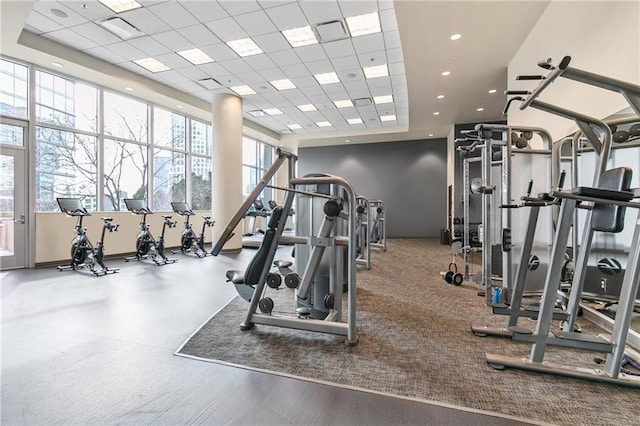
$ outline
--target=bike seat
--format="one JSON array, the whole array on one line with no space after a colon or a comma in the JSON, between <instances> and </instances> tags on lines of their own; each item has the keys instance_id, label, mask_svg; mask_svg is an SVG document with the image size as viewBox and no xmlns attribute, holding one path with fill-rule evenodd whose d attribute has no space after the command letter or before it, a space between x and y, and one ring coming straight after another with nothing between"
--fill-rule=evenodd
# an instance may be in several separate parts
<instances>
[{"instance_id":1,"label":"bike seat","mask_svg":"<svg viewBox=\"0 0 640 426\"><path fill-rule=\"evenodd\" d=\"M112 221L114 219L111 217L101 217L100 219L106 222Z\"/></svg>"},{"instance_id":2,"label":"bike seat","mask_svg":"<svg viewBox=\"0 0 640 426\"><path fill-rule=\"evenodd\" d=\"M244 271L234 270L230 270L226 272L227 281L232 283L235 284L243 284L244 282Z\"/></svg>"},{"instance_id":3,"label":"bike seat","mask_svg":"<svg viewBox=\"0 0 640 426\"><path fill-rule=\"evenodd\" d=\"M165 219L171 219L171 216L169 215L162 215L161 217Z\"/></svg>"}]
</instances>

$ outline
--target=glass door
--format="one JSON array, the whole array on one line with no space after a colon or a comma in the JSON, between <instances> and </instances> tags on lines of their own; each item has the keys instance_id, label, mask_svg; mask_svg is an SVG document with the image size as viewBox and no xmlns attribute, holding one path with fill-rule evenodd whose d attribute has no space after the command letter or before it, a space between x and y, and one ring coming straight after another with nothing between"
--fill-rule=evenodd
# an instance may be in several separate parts
<instances>
[{"instance_id":1,"label":"glass door","mask_svg":"<svg viewBox=\"0 0 640 426\"><path fill-rule=\"evenodd\" d=\"M26 143L26 127L1 122L0 127L0 270L26 267L27 230L27 197L25 151Z\"/></svg>"}]
</instances>

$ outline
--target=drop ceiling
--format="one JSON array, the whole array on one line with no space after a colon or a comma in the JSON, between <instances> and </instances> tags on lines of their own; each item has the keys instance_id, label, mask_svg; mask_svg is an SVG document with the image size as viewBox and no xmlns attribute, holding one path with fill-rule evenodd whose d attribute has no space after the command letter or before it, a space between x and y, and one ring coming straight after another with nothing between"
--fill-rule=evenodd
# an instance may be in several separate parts
<instances>
[{"instance_id":1,"label":"drop ceiling","mask_svg":"<svg viewBox=\"0 0 640 426\"><path fill-rule=\"evenodd\" d=\"M503 105L508 63L549 2L498 2L366 1L308 0L304 1L246 0L212 1L139 1L140 8L117 13L97 1L60 0L29 2L22 26L22 39L28 35L30 56L36 56L40 44L43 55L55 43L85 54L72 58L76 63L90 57L103 62L133 73L140 78L164 85L172 93L185 94L180 101L200 106L210 104L215 93L235 93L230 87L247 86L256 93L242 96L245 119L276 139L301 146L356 142L416 139L446 137L454 123L499 119ZM350 35L345 19L373 12L378 14L380 32L357 36ZM291 46L281 31L310 25L319 43L300 47ZM100 22L115 17L121 18L141 33L125 40L106 29ZM246 38L253 40L263 53L241 57L226 43ZM197 47L214 61L196 66L177 53ZM133 61L153 57L170 69L151 73ZM386 65L387 76L365 79L364 67ZM340 82L321 85L313 75L334 72ZM289 79L296 88L279 91L270 82ZM334 101L349 100L355 105L339 109ZM390 94L393 102L375 104L375 100ZM458 41L449 39L455 33L463 35ZM270 115L277 108L282 114ZM3 13L3 25L8 15Z\"/></svg>"}]
</instances>

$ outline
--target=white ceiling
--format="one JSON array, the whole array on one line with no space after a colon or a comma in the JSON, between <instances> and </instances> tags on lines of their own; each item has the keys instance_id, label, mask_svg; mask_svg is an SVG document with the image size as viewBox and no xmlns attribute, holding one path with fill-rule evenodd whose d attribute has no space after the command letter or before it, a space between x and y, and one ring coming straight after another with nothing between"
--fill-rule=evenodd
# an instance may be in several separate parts
<instances>
[{"instance_id":1,"label":"white ceiling","mask_svg":"<svg viewBox=\"0 0 640 426\"><path fill-rule=\"evenodd\" d=\"M22 20L20 43L30 46L26 59L44 65L42 57L60 45L67 50L63 58L84 66L87 76L72 74L95 82L95 73L135 75L116 84L134 87L136 82L149 82L149 88L160 87L168 96L161 102L174 109L177 101L200 109L211 102L214 93L229 92L228 86L246 84L258 93L243 97L245 120L254 122L253 127L286 144L303 146L355 142L382 141L446 137L454 123L499 119L505 100L507 65L547 5L547 1L487 2L358 0L253 1L245 0L207 1L139 1L144 7L118 14L143 32L143 36L125 42L95 23L116 14L95 0L74 0L19 2L21 15L7 21L7 0L2 0L3 53L7 53L6 26L18 27L14 19ZM379 12L383 32L292 49L282 34L281 30L373 12ZM367 97L394 94L394 103L337 109L331 101ZM240 58L224 42L250 36L266 53ZM216 61L196 67L175 52L198 46ZM172 69L153 74L131 61L152 55ZM365 80L362 67L388 63L389 76ZM321 86L314 80L313 73L335 71L342 82ZM267 82L288 77L298 88L279 92ZM248 111L279 107L284 115L255 117ZM208 77L214 77L224 86L213 90L204 89L197 81ZM319 111L301 112L295 105L314 104ZM290 135L286 124L299 123L303 128ZM397 121L381 122L379 116L395 113ZM346 120L358 116L364 124L349 125ZM333 126L321 128L314 124L319 121L329 121ZM455 33L463 34L460 40L452 41L448 38ZM146 90L142 86L136 94L142 97ZM60 17L52 9L64 12L67 17ZM440 75L445 69L452 73L446 77ZM108 78L99 82L109 86ZM70 49L88 54L74 54Z\"/></svg>"}]
</instances>

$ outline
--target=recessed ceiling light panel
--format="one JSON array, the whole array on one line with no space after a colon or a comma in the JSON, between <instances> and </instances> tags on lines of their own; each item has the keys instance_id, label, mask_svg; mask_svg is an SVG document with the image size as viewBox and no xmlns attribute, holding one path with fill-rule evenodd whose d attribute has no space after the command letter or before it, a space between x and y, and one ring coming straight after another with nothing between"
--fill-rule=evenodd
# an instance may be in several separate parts
<instances>
[{"instance_id":1,"label":"recessed ceiling light panel","mask_svg":"<svg viewBox=\"0 0 640 426\"><path fill-rule=\"evenodd\" d=\"M379 104L392 103L393 101L393 96L391 95L384 95L382 96L376 96L373 98L375 104Z\"/></svg>"},{"instance_id":2,"label":"recessed ceiling light panel","mask_svg":"<svg viewBox=\"0 0 640 426\"><path fill-rule=\"evenodd\" d=\"M150 57L132 61L135 63L153 73L170 70L170 68L154 58Z\"/></svg>"},{"instance_id":3,"label":"recessed ceiling light panel","mask_svg":"<svg viewBox=\"0 0 640 426\"><path fill-rule=\"evenodd\" d=\"M195 49L191 49L177 52L177 54L181 56L193 64L196 65L204 64L214 62L214 60L205 53L197 48L193 48Z\"/></svg>"},{"instance_id":4,"label":"recessed ceiling light panel","mask_svg":"<svg viewBox=\"0 0 640 426\"><path fill-rule=\"evenodd\" d=\"M326 121L322 121L318 122L315 122L315 124L319 127L330 127L332 126L330 122Z\"/></svg>"},{"instance_id":5,"label":"recessed ceiling light panel","mask_svg":"<svg viewBox=\"0 0 640 426\"><path fill-rule=\"evenodd\" d=\"M387 64L383 64L383 65L368 67L363 68L363 71L367 79L388 76L389 74Z\"/></svg>"},{"instance_id":6,"label":"recessed ceiling light panel","mask_svg":"<svg viewBox=\"0 0 640 426\"><path fill-rule=\"evenodd\" d=\"M299 47L318 43L318 41L310 26L305 26L282 31L282 33L288 41L292 47Z\"/></svg>"},{"instance_id":7,"label":"recessed ceiling light panel","mask_svg":"<svg viewBox=\"0 0 640 426\"><path fill-rule=\"evenodd\" d=\"M241 96L252 95L257 93L247 85L239 85L241 86L237 86L229 87L229 89L230 89L236 93Z\"/></svg>"},{"instance_id":8,"label":"recessed ceiling light panel","mask_svg":"<svg viewBox=\"0 0 640 426\"><path fill-rule=\"evenodd\" d=\"M388 115L384 115L380 116L380 120L383 122L390 121L394 121L396 120L396 116L395 114L392 114Z\"/></svg>"},{"instance_id":9,"label":"recessed ceiling light panel","mask_svg":"<svg viewBox=\"0 0 640 426\"><path fill-rule=\"evenodd\" d=\"M266 108L262 110L269 115L273 116L276 115L282 115L283 113L282 111L277 108Z\"/></svg>"},{"instance_id":10,"label":"recessed ceiling light panel","mask_svg":"<svg viewBox=\"0 0 640 426\"><path fill-rule=\"evenodd\" d=\"M259 46L250 38L245 38L243 39L235 40L227 42L226 43L229 47L235 51L239 56L244 57L263 53Z\"/></svg>"},{"instance_id":11,"label":"recessed ceiling light panel","mask_svg":"<svg viewBox=\"0 0 640 426\"><path fill-rule=\"evenodd\" d=\"M335 72L330 72L328 73L314 74L314 76L320 85L322 85L336 83L340 82L339 78Z\"/></svg>"},{"instance_id":12,"label":"recessed ceiling light panel","mask_svg":"<svg viewBox=\"0 0 640 426\"><path fill-rule=\"evenodd\" d=\"M301 110L300 111L304 112L308 112L315 111L318 109L312 104L306 104L302 105L297 105L297 108Z\"/></svg>"},{"instance_id":13,"label":"recessed ceiling light panel","mask_svg":"<svg viewBox=\"0 0 640 426\"><path fill-rule=\"evenodd\" d=\"M344 100L334 101L335 106L338 108L340 108L353 107L353 103L352 101L348 99L349 100Z\"/></svg>"},{"instance_id":14,"label":"recessed ceiling light panel","mask_svg":"<svg viewBox=\"0 0 640 426\"><path fill-rule=\"evenodd\" d=\"M294 89L297 87L288 79L281 79L283 80L278 80L270 81L270 85L271 83L276 89L280 91L290 89Z\"/></svg>"},{"instance_id":15,"label":"recessed ceiling light panel","mask_svg":"<svg viewBox=\"0 0 640 426\"><path fill-rule=\"evenodd\" d=\"M106 6L110 9L117 13L119 13L130 10L135 9L142 7L143 6L134 0L97 0L101 3Z\"/></svg>"},{"instance_id":16,"label":"recessed ceiling light panel","mask_svg":"<svg viewBox=\"0 0 640 426\"><path fill-rule=\"evenodd\" d=\"M377 12L351 17L346 18L347 24L352 37L354 37L380 32L381 30L380 24L380 20Z\"/></svg>"},{"instance_id":17,"label":"recessed ceiling light panel","mask_svg":"<svg viewBox=\"0 0 640 426\"><path fill-rule=\"evenodd\" d=\"M350 118L352 119L347 119L347 122L351 125L359 124L363 124L363 122L361 118Z\"/></svg>"},{"instance_id":18,"label":"recessed ceiling light panel","mask_svg":"<svg viewBox=\"0 0 640 426\"><path fill-rule=\"evenodd\" d=\"M287 127L291 130L297 130L302 129L302 126L298 124L294 123L295 124L288 124Z\"/></svg>"}]
</instances>

